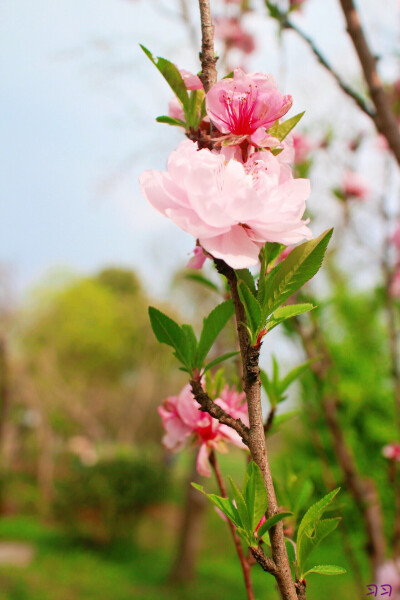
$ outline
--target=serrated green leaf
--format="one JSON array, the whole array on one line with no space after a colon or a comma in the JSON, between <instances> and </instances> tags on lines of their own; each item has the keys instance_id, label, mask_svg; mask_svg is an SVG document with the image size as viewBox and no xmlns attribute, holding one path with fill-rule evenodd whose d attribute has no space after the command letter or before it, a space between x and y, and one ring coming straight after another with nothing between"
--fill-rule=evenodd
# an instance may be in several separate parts
<instances>
[{"instance_id":1,"label":"serrated green leaf","mask_svg":"<svg viewBox=\"0 0 400 600\"><path fill-rule=\"evenodd\" d=\"M211 312L203 321L203 326L197 350L195 362L195 366L200 369L209 351L213 345L219 333L220 333L234 313L234 307L231 300L227 300L216 307Z\"/></svg>"},{"instance_id":2,"label":"serrated green leaf","mask_svg":"<svg viewBox=\"0 0 400 600\"><path fill-rule=\"evenodd\" d=\"M285 121L280 124L277 120L274 124L268 131L271 136L277 138L282 142L292 130L298 123L305 113L304 111L296 115Z\"/></svg>"},{"instance_id":3,"label":"serrated green leaf","mask_svg":"<svg viewBox=\"0 0 400 600\"><path fill-rule=\"evenodd\" d=\"M317 273L322 263L326 248L334 230L330 229L314 239L306 242L293 249L288 256L273 269L266 281L264 302L262 303L263 309L263 316L266 320L267 316L273 312Z\"/></svg>"},{"instance_id":4,"label":"serrated green leaf","mask_svg":"<svg viewBox=\"0 0 400 600\"><path fill-rule=\"evenodd\" d=\"M257 533L258 537L259 541L265 534L269 529L285 518L289 516L292 516L293 513L289 512L283 512L275 515L266 520L260 527Z\"/></svg>"},{"instance_id":5,"label":"serrated green leaf","mask_svg":"<svg viewBox=\"0 0 400 600\"><path fill-rule=\"evenodd\" d=\"M203 486L193 482L190 484L204 495L215 505L221 510L221 512L237 526L235 527L241 527L242 523L238 511L229 498L224 498L214 494L209 494L205 492Z\"/></svg>"},{"instance_id":6,"label":"serrated green leaf","mask_svg":"<svg viewBox=\"0 0 400 600\"><path fill-rule=\"evenodd\" d=\"M334 565L317 565L308 570L304 575L304 577L309 574L311 573L315 573L323 575L338 575L345 574L347 571L342 567Z\"/></svg>"},{"instance_id":7,"label":"serrated green leaf","mask_svg":"<svg viewBox=\"0 0 400 600\"><path fill-rule=\"evenodd\" d=\"M215 366L220 363L230 358L239 354L239 351L233 351L235 352L230 352L225 354L218 357L206 364L203 370L203 373L206 373L207 371Z\"/></svg>"},{"instance_id":8,"label":"serrated green leaf","mask_svg":"<svg viewBox=\"0 0 400 600\"><path fill-rule=\"evenodd\" d=\"M251 292L247 285L241 280L238 285L238 291L240 299L244 307L246 315L248 327L251 333L251 342L253 346L256 341L258 332L262 322L262 318L261 307L256 299Z\"/></svg>"},{"instance_id":9,"label":"serrated green leaf","mask_svg":"<svg viewBox=\"0 0 400 600\"><path fill-rule=\"evenodd\" d=\"M280 385L280 392L283 393L295 380L299 378L307 371L311 364L313 364L320 359L315 357L315 359L311 359L307 361L296 367L292 370L281 380Z\"/></svg>"},{"instance_id":10,"label":"serrated green leaf","mask_svg":"<svg viewBox=\"0 0 400 600\"><path fill-rule=\"evenodd\" d=\"M304 304L287 305L279 308L273 312L269 320L267 321L266 326L267 331L269 331L284 321L288 319L313 310L314 306L310 303L302 303Z\"/></svg>"},{"instance_id":11,"label":"serrated green leaf","mask_svg":"<svg viewBox=\"0 0 400 600\"><path fill-rule=\"evenodd\" d=\"M186 116L187 107L189 102L189 98L185 83L177 67L168 60L161 57L154 57L153 55L144 45L140 44L140 46L147 56L163 76L175 94L181 102Z\"/></svg>"},{"instance_id":12,"label":"serrated green leaf","mask_svg":"<svg viewBox=\"0 0 400 600\"><path fill-rule=\"evenodd\" d=\"M243 281L248 287L253 295L254 296L256 296L256 289L255 285L254 278L249 269L239 269L235 271L238 281L238 282Z\"/></svg>"},{"instance_id":13,"label":"serrated green leaf","mask_svg":"<svg viewBox=\"0 0 400 600\"><path fill-rule=\"evenodd\" d=\"M185 274L185 279L189 279L197 282L217 292L217 293L221 293L217 285L213 282L199 273L187 273L189 274Z\"/></svg>"},{"instance_id":14,"label":"serrated green leaf","mask_svg":"<svg viewBox=\"0 0 400 600\"><path fill-rule=\"evenodd\" d=\"M297 548L298 564L300 569L303 570L307 557L315 546L316 545L309 542L314 537L315 542L318 538L318 536L325 532L325 528L329 529L329 523L332 524L332 520L326 520L325 523L329 522L317 531L316 527L321 519L323 514L328 506L339 492L340 488L337 488L325 496L319 501L310 507L304 516L299 526L297 537ZM323 536L326 537L330 531Z\"/></svg>"},{"instance_id":15,"label":"serrated green leaf","mask_svg":"<svg viewBox=\"0 0 400 600\"><path fill-rule=\"evenodd\" d=\"M250 519L251 529L254 531L267 509L268 503L268 498L262 474L259 467L252 460L248 466L246 472L243 485L242 493L246 503Z\"/></svg>"},{"instance_id":16,"label":"serrated green leaf","mask_svg":"<svg viewBox=\"0 0 400 600\"><path fill-rule=\"evenodd\" d=\"M311 534L310 535L306 534L302 536L301 542L298 546L298 560L299 568L303 571L309 557L314 550L321 542L325 538L337 528L341 520L340 518L335 518L333 519L324 519L317 522Z\"/></svg>"},{"instance_id":17,"label":"serrated green leaf","mask_svg":"<svg viewBox=\"0 0 400 600\"><path fill-rule=\"evenodd\" d=\"M191 365L193 364L197 349L197 340L194 332L192 326L187 324L183 324L181 328L185 336L187 344L186 345L188 353L187 356L187 363Z\"/></svg>"},{"instance_id":18,"label":"serrated green leaf","mask_svg":"<svg viewBox=\"0 0 400 600\"><path fill-rule=\"evenodd\" d=\"M241 492L234 482L231 477L228 477L236 504L236 507L240 517L241 522L241 526L247 533L252 535L253 531L251 525L251 521L248 508L245 500Z\"/></svg>"},{"instance_id":19,"label":"serrated green leaf","mask_svg":"<svg viewBox=\"0 0 400 600\"><path fill-rule=\"evenodd\" d=\"M246 546L252 546L254 543L252 538L248 531L240 527L236 529L236 531L237 535L242 539Z\"/></svg>"},{"instance_id":20,"label":"serrated green leaf","mask_svg":"<svg viewBox=\"0 0 400 600\"><path fill-rule=\"evenodd\" d=\"M181 120L170 117L166 115L163 115L156 118L156 122L168 124L173 126L177 126L185 128L186 126L185 122L181 121Z\"/></svg>"},{"instance_id":21,"label":"serrated green leaf","mask_svg":"<svg viewBox=\"0 0 400 600\"><path fill-rule=\"evenodd\" d=\"M154 307L149 307L148 311L153 331L157 339L160 343L164 343L171 346L176 350L175 354L179 361L183 363L186 367L190 367L187 353L188 349L187 338L183 331L178 324L169 317Z\"/></svg>"}]
</instances>

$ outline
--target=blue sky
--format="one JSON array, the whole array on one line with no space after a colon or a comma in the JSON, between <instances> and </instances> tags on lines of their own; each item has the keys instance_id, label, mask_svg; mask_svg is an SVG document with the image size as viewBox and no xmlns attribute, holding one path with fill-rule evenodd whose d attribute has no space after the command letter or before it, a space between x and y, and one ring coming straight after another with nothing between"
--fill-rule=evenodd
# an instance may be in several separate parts
<instances>
[{"instance_id":1,"label":"blue sky","mask_svg":"<svg viewBox=\"0 0 400 600\"><path fill-rule=\"evenodd\" d=\"M163 168L168 154L180 140L179 132L155 123L154 117L165 112L170 93L164 82L138 48L139 41L185 68L197 70L196 56L187 31L179 19L176 0L134 0L2 0L0 11L0 98L2 110L0 116L1 153L0 160L0 261L12 269L17 290L20 294L50 268L65 266L85 273L107 264L124 264L137 269L146 278L152 294L162 292L177 263L184 264L193 245L193 240L153 211L140 196L137 177L145 168ZM292 93L295 98L294 114L307 107L308 127L328 116L333 120L348 108L350 117L340 119L338 127L351 128L353 121L350 104L336 89L329 77L318 67L303 45L292 36L288 38L284 57L273 35L274 25L266 20L249 16L246 26L258 36L259 50L250 63L252 70L274 72L283 91ZM342 18L333 0L309 0L305 13L296 17L300 25L314 36L344 75L350 79L356 77L357 63L343 30ZM371 0L362 3L368 9L370 32L373 40L391 40L389 11L395 15L396 2L387 0L378 4L386 10L380 11Z\"/></svg>"}]
</instances>

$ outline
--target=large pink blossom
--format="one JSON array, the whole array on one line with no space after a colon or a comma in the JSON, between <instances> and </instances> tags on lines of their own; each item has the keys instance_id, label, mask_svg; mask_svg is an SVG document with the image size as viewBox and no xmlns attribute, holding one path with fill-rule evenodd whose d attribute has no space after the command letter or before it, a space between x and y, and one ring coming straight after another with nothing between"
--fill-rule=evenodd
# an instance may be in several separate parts
<instances>
[{"instance_id":1,"label":"large pink blossom","mask_svg":"<svg viewBox=\"0 0 400 600\"><path fill-rule=\"evenodd\" d=\"M216 450L223 452L227 451L226 443L230 442L241 448L245 447L238 433L229 427L221 424L207 413L200 411L199 405L195 399L188 384L182 390L179 395L166 398L158 410L166 433L162 440L165 447L174 452L181 450L190 437L194 438L196 444L200 446L197 461L197 469L201 475L210 476L211 472L208 458L211 451ZM244 401L246 395L226 386L215 401L218 405L235 418L240 418L248 427L248 418L247 405Z\"/></svg>"},{"instance_id":2,"label":"large pink blossom","mask_svg":"<svg viewBox=\"0 0 400 600\"><path fill-rule=\"evenodd\" d=\"M220 131L225 134L229 133L239 136L248 135L252 142L252 136L261 128L263 133L278 119L285 115L292 106L292 99L290 95L282 96L277 87L275 79L272 75L257 73L246 74L240 69L235 69L233 78L223 79L213 86L206 95L206 108L208 116Z\"/></svg>"},{"instance_id":3,"label":"large pink blossom","mask_svg":"<svg viewBox=\"0 0 400 600\"><path fill-rule=\"evenodd\" d=\"M259 251L266 241L293 244L313 235L302 218L310 191L309 181L305 179L294 179L289 165L282 162L269 151L254 152L244 164L237 160L237 149L230 147L224 149L219 153L204 149L198 150L196 143L188 140L182 142L169 158L166 172L146 171L140 177L141 188L144 195L154 208L169 218L178 226L198 239L202 247L213 256L224 260L235 270L257 264Z\"/></svg>"}]
</instances>

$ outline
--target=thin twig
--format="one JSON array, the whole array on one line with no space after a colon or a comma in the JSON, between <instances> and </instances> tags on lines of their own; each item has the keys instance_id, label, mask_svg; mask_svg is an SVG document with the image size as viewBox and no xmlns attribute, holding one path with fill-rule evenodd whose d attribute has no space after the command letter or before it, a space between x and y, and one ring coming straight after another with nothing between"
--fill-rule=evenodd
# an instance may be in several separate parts
<instances>
[{"instance_id":1,"label":"thin twig","mask_svg":"<svg viewBox=\"0 0 400 600\"><path fill-rule=\"evenodd\" d=\"M284 19L282 25L285 29L289 29L293 31L307 43L319 62L333 77L344 93L351 98L366 115L373 119L375 118L375 112L370 108L365 100L361 95L345 82L339 74L335 70L318 48L312 39L296 25L288 19Z\"/></svg>"},{"instance_id":2,"label":"thin twig","mask_svg":"<svg viewBox=\"0 0 400 600\"><path fill-rule=\"evenodd\" d=\"M241 566L248 600L254 600L254 593L252 585L250 573L251 569L249 563L244 555L241 543L236 531L235 525L228 519L228 523L234 542L236 550ZM226 489L215 453L212 451L209 457L209 461L214 471L220 492L222 497L226 498L227 496Z\"/></svg>"},{"instance_id":3,"label":"thin twig","mask_svg":"<svg viewBox=\"0 0 400 600\"><path fill-rule=\"evenodd\" d=\"M236 419L223 410L220 406L213 401L204 390L200 381L196 380L191 380L190 382L193 394L196 400L201 406L200 410L209 414L220 422L220 423L228 426L235 430L241 437L245 445L249 446L249 430L240 419Z\"/></svg>"},{"instance_id":4,"label":"thin twig","mask_svg":"<svg viewBox=\"0 0 400 600\"><path fill-rule=\"evenodd\" d=\"M359 59L370 94L376 110L374 121L378 130L386 139L399 165L400 165L400 130L395 116L391 108L388 96L376 69L376 59L370 50L362 27L358 13L353 0L339 0L347 25L347 30L350 36Z\"/></svg>"}]
</instances>

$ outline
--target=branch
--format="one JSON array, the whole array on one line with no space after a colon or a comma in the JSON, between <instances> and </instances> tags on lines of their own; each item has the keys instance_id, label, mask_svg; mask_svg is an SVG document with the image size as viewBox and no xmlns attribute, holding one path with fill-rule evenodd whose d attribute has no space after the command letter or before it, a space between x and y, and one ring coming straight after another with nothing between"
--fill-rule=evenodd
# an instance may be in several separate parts
<instances>
[{"instance_id":1,"label":"branch","mask_svg":"<svg viewBox=\"0 0 400 600\"><path fill-rule=\"evenodd\" d=\"M343 80L342 78L334 69L317 47L312 39L292 22L288 19L284 19L282 22L282 26L293 31L307 43L319 62L333 77L339 86L346 95L350 97L365 114L374 120L375 118L375 113L368 105L364 98Z\"/></svg>"},{"instance_id":2,"label":"branch","mask_svg":"<svg viewBox=\"0 0 400 600\"><path fill-rule=\"evenodd\" d=\"M278 511L278 505L267 452L261 405L261 387L259 363L259 348L251 346L246 327L246 317L244 309L239 297L237 285L237 278L234 270L221 260L214 259L217 270L227 278L235 310L237 330L242 360L243 372L243 386L246 396L248 406L250 426L248 444L253 460L259 467L262 473L268 497L267 518L275 515ZM273 574L276 580L282 600L298 600L291 572L285 544L282 521L270 529L269 533L275 570ZM258 561L256 552L255 557Z\"/></svg>"},{"instance_id":3,"label":"branch","mask_svg":"<svg viewBox=\"0 0 400 600\"><path fill-rule=\"evenodd\" d=\"M217 58L214 51L214 27L212 24L211 14L209 0L199 0L200 15L201 19L202 43L202 49L200 53L200 57L202 68L200 78L203 84L206 94L212 86L217 82L217 73L216 66Z\"/></svg>"},{"instance_id":4,"label":"branch","mask_svg":"<svg viewBox=\"0 0 400 600\"><path fill-rule=\"evenodd\" d=\"M245 445L249 446L249 430L240 419L236 419L223 410L220 406L213 401L203 389L200 381L195 380L191 380L190 383L193 394L196 400L201 406L200 410L209 414L220 422L220 423L228 426L235 430L241 437Z\"/></svg>"},{"instance_id":5,"label":"branch","mask_svg":"<svg viewBox=\"0 0 400 600\"><path fill-rule=\"evenodd\" d=\"M309 331L305 329L303 324L297 317L293 321L299 334L308 358L312 359L322 355L322 359L318 362L314 362L310 367L313 372L320 392L324 414L329 429L333 440L333 448L338 462L343 473L346 485L363 517L367 536L367 549L370 559L372 568L375 574L378 566L382 564L385 554L385 542L380 502L378 494L372 481L364 479L359 473L354 457L344 438L339 419L339 406L340 400L336 395L327 393L325 389L325 384L332 369L332 360L328 349L316 322L313 322L313 329ZM337 388L337 381L333 387Z\"/></svg>"},{"instance_id":6,"label":"branch","mask_svg":"<svg viewBox=\"0 0 400 600\"><path fill-rule=\"evenodd\" d=\"M399 165L400 165L400 133L399 126L390 105L389 99L382 83L376 69L376 59L373 55L370 50L360 22L359 16L353 0L339 0L347 25L347 30L351 38L359 59L370 94L376 110L374 121L377 129L386 139Z\"/></svg>"},{"instance_id":7,"label":"branch","mask_svg":"<svg viewBox=\"0 0 400 600\"><path fill-rule=\"evenodd\" d=\"M255 548L251 547L250 550L255 559L264 571L268 572L276 577L277 573L276 565L272 559L266 555L261 547Z\"/></svg>"},{"instance_id":8,"label":"branch","mask_svg":"<svg viewBox=\"0 0 400 600\"><path fill-rule=\"evenodd\" d=\"M242 546L236 531L235 525L233 524L231 520L227 519L228 523L234 542L236 550L242 569L246 591L248 600L255 600L251 579L250 574L250 566L243 552ZM226 489L224 483L214 451L212 451L209 457L209 461L214 471L222 498L227 498Z\"/></svg>"},{"instance_id":9,"label":"branch","mask_svg":"<svg viewBox=\"0 0 400 600\"><path fill-rule=\"evenodd\" d=\"M276 410L276 407L272 407L269 412L267 419L264 426L264 432L267 436L273 424L274 419Z\"/></svg>"}]
</instances>

